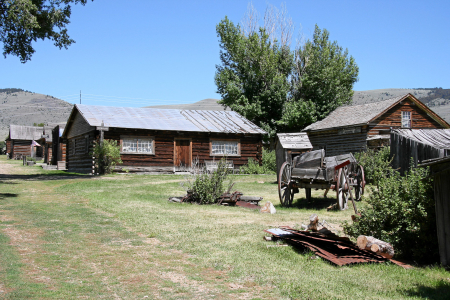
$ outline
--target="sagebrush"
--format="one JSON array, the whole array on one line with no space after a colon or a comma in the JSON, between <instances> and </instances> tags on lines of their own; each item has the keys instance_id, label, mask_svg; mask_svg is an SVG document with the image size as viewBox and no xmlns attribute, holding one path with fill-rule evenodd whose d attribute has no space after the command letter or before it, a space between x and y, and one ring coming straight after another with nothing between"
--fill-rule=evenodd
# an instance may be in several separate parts
<instances>
[{"instance_id":1,"label":"sagebrush","mask_svg":"<svg viewBox=\"0 0 450 300\"><path fill-rule=\"evenodd\" d=\"M210 172L208 172L205 166L200 166L198 159L193 162L192 174L187 176L181 184L191 196L194 202L201 204L212 204L217 202L219 198L224 192L226 186L229 187L233 184L228 178L230 171L227 167L226 158L223 158L217 162L217 168Z\"/></svg>"},{"instance_id":2,"label":"sagebrush","mask_svg":"<svg viewBox=\"0 0 450 300\"><path fill-rule=\"evenodd\" d=\"M248 159L248 164L240 167L240 174L276 174L276 154L274 150L270 151L263 148L262 153L262 164L260 165L255 159L251 158Z\"/></svg>"},{"instance_id":3,"label":"sagebrush","mask_svg":"<svg viewBox=\"0 0 450 300\"><path fill-rule=\"evenodd\" d=\"M94 145L93 150L91 154L97 159L96 167L98 173L103 174L107 174L111 173L114 168L116 164L121 164L122 162L120 155L120 146L117 141L113 140L105 140L101 143L94 140Z\"/></svg>"},{"instance_id":4,"label":"sagebrush","mask_svg":"<svg viewBox=\"0 0 450 300\"><path fill-rule=\"evenodd\" d=\"M398 171L391 169L386 169L384 175L378 178L378 185L369 196L365 198L369 207L360 210L361 216L352 224L344 222L343 227L346 234L355 237L362 235L372 236L392 244L396 252L396 256L423 262L433 262L438 260L438 252L435 209L431 180L428 174L428 170L424 168L411 168L404 177Z\"/></svg>"},{"instance_id":5,"label":"sagebrush","mask_svg":"<svg viewBox=\"0 0 450 300\"><path fill-rule=\"evenodd\" d=\"M378 186L379 179L383 177L386 171L390 169L390 165L391 161L389 157L390 157L390 149L387 145L378 150L368 149L367 151L355 153L355 158L359 164L363 167L366 183L370 183Z\"/></svg>"}]
</instances>

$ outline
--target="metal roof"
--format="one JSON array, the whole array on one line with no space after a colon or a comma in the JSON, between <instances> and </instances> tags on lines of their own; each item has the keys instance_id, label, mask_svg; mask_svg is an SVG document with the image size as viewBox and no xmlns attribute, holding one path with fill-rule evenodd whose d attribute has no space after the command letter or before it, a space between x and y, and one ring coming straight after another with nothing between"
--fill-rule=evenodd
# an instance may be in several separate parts
<instances>
[{"instance_id":1,"label":"metal roof","mask_svg":"<svg viewBox=\"0 0 450 300\"><path fill-rule=\"evenodd\" d=\"M438 149L450 149L450 129L396 129L392 130L393 134L401 135L400 136L414 140L418 142L432 146Z\"/></svg>"},{"instance_id":2,"label":"metal roof","mask_svg":"<svg viewBox=\"0 0 450 300\"><path fill-rule=\"evenodd\" d=\"M314 123L305 128L304 131L311 131L328 129L342 127L361 125L366 124L396 103L407 95L402 95L404 96L397 97L382 101L360 105L350 106L343 106L339 107L322 120Z\"/></svg>"},{"instance_id":3,"label":"metal roof","mask_svg":"<svg viewBox=\"0 0 450 300\"><path fill-rule=\"evenodd\" d=\"M178 131L203 132L228 133L261 134L266 134L266 132L234 111L211 111L189 110L167 109L145 108L114 107L82 105L75 105L74 110L77 109L90 126L101 126L102 121L106 127L137 129L163 130Z\"/></svg>"},{"instance_id":4,"label":"metal roof","mask_svg":"<svg viewBox=\"0 0 450 300\"><path fill-rule=\"evenodd\" d=\"M9 137L10 139L19 140L38 140L42 138L43 130L45 129L42 127L30 126L12 125L11 123L10 128L10 133Z\"/></svg>"},{"instance_id":5,"label":"metal roof","mask_svg":"<svg viewBox=\"0 0 450 300\"><path fill-rule=\"evenodd\" d=\"M312 149L313 147L309 140L307 133L303 132L299 132L297 133L278 133L277 135L283 149Z\"/></svg>"}]
</instances>

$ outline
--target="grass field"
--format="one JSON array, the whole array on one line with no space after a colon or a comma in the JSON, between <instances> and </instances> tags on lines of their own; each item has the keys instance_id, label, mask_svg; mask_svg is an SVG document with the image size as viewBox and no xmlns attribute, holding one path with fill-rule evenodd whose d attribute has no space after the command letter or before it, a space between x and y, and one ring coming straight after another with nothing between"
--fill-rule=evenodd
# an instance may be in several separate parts
<instances>
[{"instance_id":1,"label":"grass field","mask_svg":"<svg viewBox=\"0 0 450 300\"><path fill-rule=\"evenodd\" d=\"M275 204L278 213L271 215L244 208L170 203L167 197L182 195L184 191L180 185L183 175L120 175L92 177L21 166L19 161L8 161L0 156L0 298L7 299L296 299L447 299L450 294L450 273L439 267L417 267L408 271L391 263L337 267L304 252L288 247L266 247L272 243L263 241L264 229L279 225L299 226L307 223L310 215L315 212L338 232L342 221L351 219L352 210L326 212L326 207L335 200L322 198L323 191L313 191L314 202L306 204L303 192L295 198L295 208L280 208L274 176L234 176L235 188L246 195L261 196Z\"/></svg>"}]
</instances>

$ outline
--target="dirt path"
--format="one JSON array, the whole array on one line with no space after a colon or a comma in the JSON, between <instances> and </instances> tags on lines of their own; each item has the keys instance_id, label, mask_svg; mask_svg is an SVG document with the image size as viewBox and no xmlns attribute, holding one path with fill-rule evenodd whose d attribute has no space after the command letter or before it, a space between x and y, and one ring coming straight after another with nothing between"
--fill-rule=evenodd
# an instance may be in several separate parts
<instances>
[{"instance_id":1,"label":"dirt path","mask_svg":"<svg viewBox=\"0 0 450 300\"><path fill-rule=\"evenodd\" d=\"M89 206L89 200L77 198L67 193L62 192L64 185L81 180L90 180L81 177L65 179L44 176L39 169L20 166L15 162L0 160L0 254L0 298L55 299L69 299L73 298L92 299L233 299L273 298L267 296L267 289L254 285L249 287L230 281L226 271L201 268L192 263L191 255L176 250L154 238L143 235L125 226L111 215Z\"/></svg>"}]
</instances>

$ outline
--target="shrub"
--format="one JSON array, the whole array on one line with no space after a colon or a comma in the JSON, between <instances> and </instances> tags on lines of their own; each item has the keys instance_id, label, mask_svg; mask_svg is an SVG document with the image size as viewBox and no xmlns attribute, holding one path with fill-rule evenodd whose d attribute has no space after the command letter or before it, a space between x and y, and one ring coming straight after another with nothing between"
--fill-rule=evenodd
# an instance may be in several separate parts
<instances>
[{"instance_id":1,"label":"shrub","mask_svg":"<svg viewBox=\"0 0 450 300\"><path fill-rule=\"evenodd\" d=\"M262 165L259 165L259 164L255 159L251 158L248 159L248 164L240 167L240 173L245 174L275 174L276 172L276 155L275 151L265 150L263 147L262 154Z\"/></svg>"},{"instance_id":2,"label":"shrub","mask_svg":"<svg viewBox=\"0 0 450 300\"><path fill-rule=\"evenodd\" d=\"M383 147L377 151L370 149L364 152L355 153L355 158L362 167L363 166L366 183L371 183L378 186L379 179L383 177L386 171L390 169L390 165L391 161L389 158L390 154L390 147Z\"/></svg>"},{"instance_id":3,"label":"shrub","mask_svg":"<svg viewBox=\"0 0 450 300\"><path fill-rule=\"evenodd\" d=\"M384 176L379 177L378 186L367 199L368 207L360 210L361 216L351 225L346 222L343 225L345 234L355 237L362 235L373 236L392 244L398 256L419 261L427 262L436 261L438 257L435 208L431 184L431 180L428 176L428 170L423 168L412 168L403 178L398 171L389 169Z\"/></svg>"},{"instance_id":4,"label":"shrub","mask_svg":"<svg viewBox=\"0 0 450 300\"><path fill-rule=\"evenodd\" d=\"M107 174L111 173L115 165L122 163L120 156L120 146L117 141L113 140L104 140L102 145L100 142L94 141L94 146L92 154L97 160L97 172L101 174Z\"/></svg>"},{"instance_id":5,"label":"shrub","mask_svg":"<svg viewBox=\"0 0 450 300\"><path fill-rule=\"evenodd\" d=\"M226 162L226 158L222 158L217 164L217 168L212 172L208 173L205 167L199 167L198 158L193 164L193 174L185 179L185 181L181 184L186 190L188 194L191 194L193 201L202 204L211 204L216 203L225 190L225 184L230 171L227 167ZM228 181L228 187L232 185L232 181Z\"/></svg>"}]
</instances>

